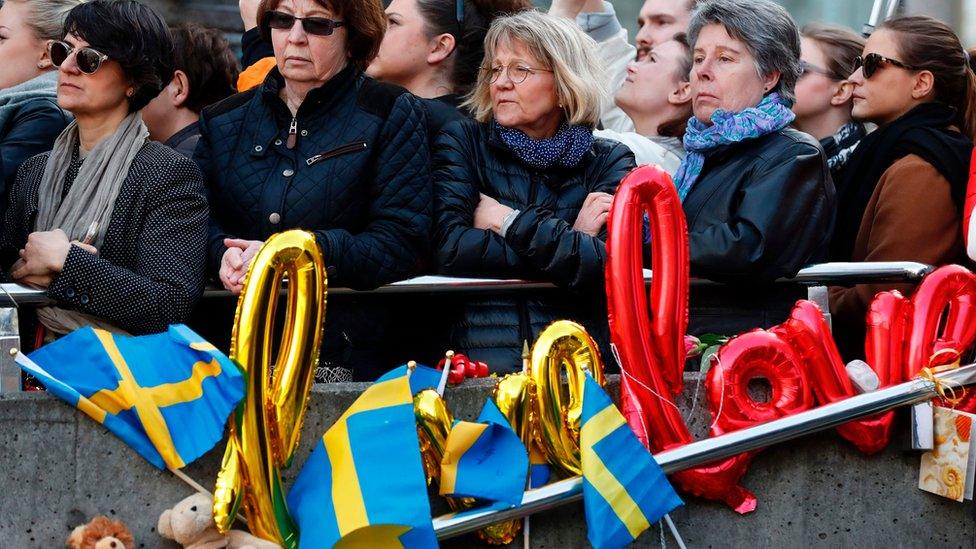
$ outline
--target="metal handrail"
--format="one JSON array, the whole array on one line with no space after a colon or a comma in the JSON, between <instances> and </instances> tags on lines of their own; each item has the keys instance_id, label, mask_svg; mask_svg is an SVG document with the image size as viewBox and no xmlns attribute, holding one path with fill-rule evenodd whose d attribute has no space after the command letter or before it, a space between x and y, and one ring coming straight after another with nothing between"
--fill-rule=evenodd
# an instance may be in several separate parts
<instances>
[{"instance_id":1,"label":"metal handrail","mask_svg":"<svg viewBox=\"0 0 976 549\"><path fill-rule=\"evenodd\" d=\"M670 474L745 452L759 449L821 431L855 420L902 406L930 400L936 396L935 383L918 378L894 386L856 396L752 427L692 443L653 455L665 473ZM544 511L582 499L582 478L577 476L524 492L520 506L504 509L489 507L447 514L433 519L435 533L440 540L476 531L488 525ZM936 375L940 382L960 386L976 384L976 364L963 367Z\"/></svg>"},{"instance_id":2,"label":"metal handrail","mask_svg":"<svg viewBox=\"0 0 976 549\"><path fill-rule=\"evenodd\" d=\"M813 265L800 270L795 277L781 280L783 282L810 285L851 285L859 283L908 282L918 282L933 268L929 265L912 262L872 262L868 263L828 263ZM467 292L522 291L557 288L552 283L511 279L463 278L428 275L397 282L372 290L356 290L338 287L329 289L329 295L396 294ZM8 283L0 285L0 307L27 305L35 306L48 304L52 301L43 290ZM204 291L204 298L226 298L232 295L224 289L211 288ZM713 285L711 281L700 279L692 279L692 285ZM644 269L645 284L651 284L651 270Z\"/></svg>"}]
</instances>

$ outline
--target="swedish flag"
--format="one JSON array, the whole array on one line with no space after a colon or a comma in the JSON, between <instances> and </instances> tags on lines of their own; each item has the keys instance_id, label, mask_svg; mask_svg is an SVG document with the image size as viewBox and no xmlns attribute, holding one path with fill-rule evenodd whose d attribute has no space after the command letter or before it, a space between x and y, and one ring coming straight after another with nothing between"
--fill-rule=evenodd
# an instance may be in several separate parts
<instances>
[{"instance_id":1,"label":"swedish flag","mask_svg":"<svg viewBox=\"0 0 976 549\"><path fill-rule=\"evenodd\" d=\"M456 422L447 438L445 451L441 466L440 495L456 497L470 497L505 502L515 506L521 503L529 468L529 457L523 444L493 401L488 399L476 422Z\"/></svg>"},{"instance_id":2,"label":"swedish flag","mask_svg":"<svg viewBox=\"0 0 976 549\"><path fill-rule=\"evenodd\" d=\"M622 547L630 543L653 523L682 503L653 457L639 441L609 397L591 376L587 375L584 388L581 435L581 455L583 478L584 507L588 530L588 538L593 546L599 549L606 547Z\"/></svg>"},{"instance_id":3,"label":"swedish flag","mask_svg":"<svg viewBox=\"0 0 976 549\"><path fill-rule=\"evenodd\" d=\"M50 392L82 411L114 433L156 467L181 468L209 450L222 438L227 417L245 393L243 375L233 362L186 326L173 324L165 333L136 337L122 336L90 328L79 329L27 356L20 354L15 360L24 370L41 380Z\"/></svg>"},{"instance_id":4,"label":"swedish flag","mask_svg":"<svg viewBox=\"0 0 976 549\"><path fill-rule=\"evenodd\" d=\"M435 539L416 429L411 387L405 367L397 375L385 376L368 388L324 435L319 441L288 494L288 506L300 530L300 548L316 549L334 546L391 547L436 547Z\"/></svg>"}]
</instances>

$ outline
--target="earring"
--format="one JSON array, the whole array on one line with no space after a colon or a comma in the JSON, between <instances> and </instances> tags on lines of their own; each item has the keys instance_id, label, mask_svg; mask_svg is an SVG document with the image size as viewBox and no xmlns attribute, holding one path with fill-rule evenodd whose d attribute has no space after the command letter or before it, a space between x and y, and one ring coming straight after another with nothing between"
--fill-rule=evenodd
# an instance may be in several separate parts
<instances>
[{"instance_id":1,"label":"earring","mask_svg":"<svg viewBox=\"0 0 976 549\"><path fill-rule=\"evenodd\" d=\"M37 64L37 68L39 69L43 69L45 68L45 64L42 62L38 62Z\"/></svg>"}]
</instances>

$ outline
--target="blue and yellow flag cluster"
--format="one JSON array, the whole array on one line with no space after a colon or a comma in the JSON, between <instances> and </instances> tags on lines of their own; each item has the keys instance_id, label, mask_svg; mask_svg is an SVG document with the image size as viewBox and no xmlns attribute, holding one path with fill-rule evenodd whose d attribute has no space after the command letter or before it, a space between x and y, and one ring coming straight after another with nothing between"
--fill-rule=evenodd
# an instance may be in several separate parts
<instances>
[{"instance_id":1,"label":"blue and yellow flag cluster","mask_svg":"<svg viewBox=\"0 0 976 549\"><path fill-rule=\"evenodd\" d=\"M587 375L584 388L581 435L581 458L583 474L584 507L588 531L588 538L595 549L622 547L630 543L652 524L682 503L653 457L639 441L609 397L591 376Z\"/></svg>"},{"instance_id":2,"label":"blue and yellow flag cluster","mask_svg":"<svg viewBox=\"0 0 976 549\"><path fill-rule=\"evenodd\" d=\"M244 380L238 366L186 326L173 324L165 333L136 337L122 336L90 328L80 329L27 355L18 355L16 362L26 371L39 379L50 392L74 406L110 430L156 467L181 468L211 449L223 436L226 419L244 395Z\"/></svg>"},{"instance_id":3,"label":"blue and yellow flag cluster","mask_svg":"<svg viewBox=\"0 0 976 549\"><path fill-rule=\"evenodd\" d=\"M441 464L440 495L456 497L470 497L508 503L513 506L521 503L529 468L529 458L524 445L493 401L489 399L485 404L476 422L455 422L446 441L446 448Z\"/></svg>"},{"instance_id":4,"label":"blue and yellow flag cluster","mask_svg":"<svg viewBox=\"0 0 976 549\"><path fill-rule=\"evenodd\" d=\"M369 387L324 435L305 464L288 495L288 507L300 530L300 547L308 549L335 546L386 547L436 547L427 492L414 416L411 379L419 386L430 382L431 377L415 372L409 378L405 366L388 374Z\"/></svg>"}]
</instances>

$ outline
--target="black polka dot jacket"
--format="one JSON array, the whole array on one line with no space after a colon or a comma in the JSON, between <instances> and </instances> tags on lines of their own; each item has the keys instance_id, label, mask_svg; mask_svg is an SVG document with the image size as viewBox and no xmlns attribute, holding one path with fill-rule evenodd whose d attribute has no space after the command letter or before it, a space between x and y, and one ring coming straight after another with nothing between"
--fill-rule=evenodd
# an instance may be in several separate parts
<instances>
[{"instance_id":1,"label":"black polka dot jacket","mask_svg":"<svg viewBox=\"0 0 976 549\"><path fill-rule=\"evenodd\" d=\"M162 144L148 141L137 154L121 187L110 222L97 256L73 245L62 269L48 289L48 294L62 306L100 317L133 334L163 332L169 324L185 322L202 292L205 279L205 252L208 212L202 174L195 163ZM37 211L38 189L48 157L48 152L31 158L22 165L11 190L0 242L0 254L5 280L34 226ZM82 162L76 157L68 170L65 194L78 173Z\"/></svg>"}]
</instances>

